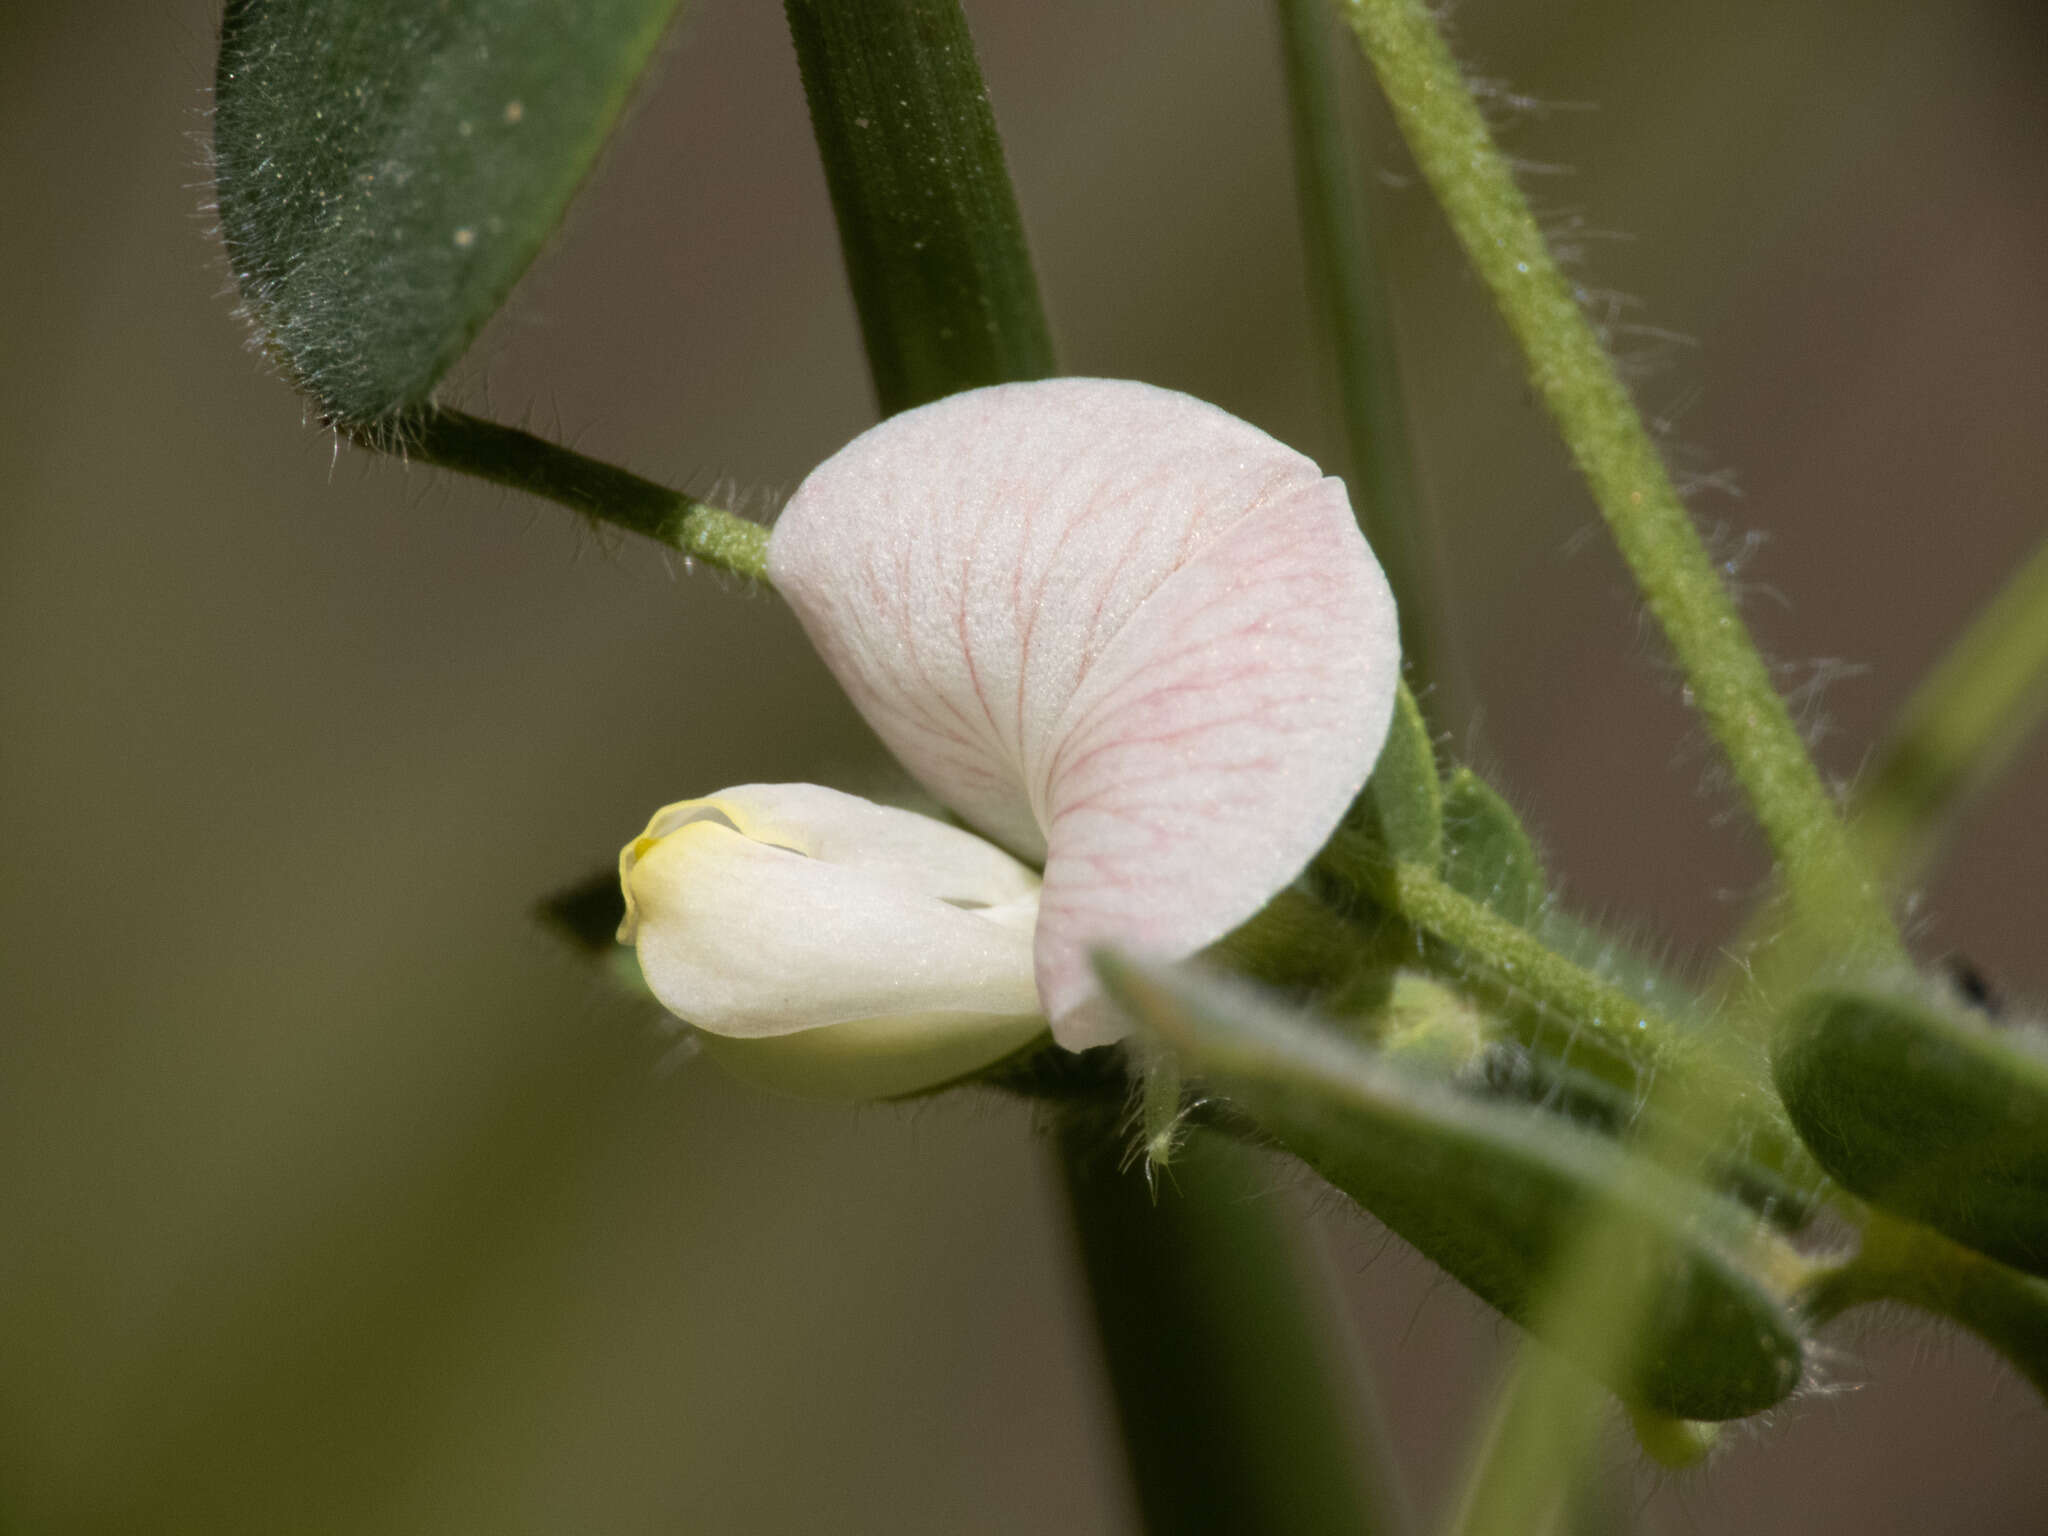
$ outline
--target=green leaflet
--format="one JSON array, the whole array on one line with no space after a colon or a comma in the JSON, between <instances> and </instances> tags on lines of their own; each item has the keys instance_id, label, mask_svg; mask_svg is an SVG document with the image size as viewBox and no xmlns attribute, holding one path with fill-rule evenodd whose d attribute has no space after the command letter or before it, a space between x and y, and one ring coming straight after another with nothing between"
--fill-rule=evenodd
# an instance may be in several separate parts
<instances>
[{"instance_id":1,"label":"green leaflet","mask_svg":"<svg viewBox=\"0 0 2048 1536\"><path fill-rule=\"evenodd\" d=\"M1534 844L1504 799L1468 767L1457 767L1445 784L1441 811L1444 834L1443 873L1445 880L1464 895L1485 904L1510 921L1528 928L1541 912L1547 892L1547 882Z\"/></svg>"},{"instance_id":2,"label":"green leaflet","mask_svg":"<svg viewBox=\"0 0 2048 1536\"><path fill-rule=\"evenodd\" d=\"M1873 987L1836 986L1814 990L1797 1001L1780 1023L1773 1063L1777 1084L1799 1133L1829 1174L1858 1195L1946 1234L1959 1243L2037 1275L2048 1275L2048 1038L2035 1028L2000 1027L1965 1009Z\"/></svg>"},{"instance_id":3,"label":"green leaflet","mask_svg":"<svg viewBox=\"0 0 2048 1536\"><path fill-rule=\"evenodd\" d=\"M1627 1217L1629 1258L1654 1278L1632 1364L1607 1383L1625 1399L1678 1418L1717 1421L1762 1411L1791 1393L1803 1369L1800 1329L1784 1298L1802 1262L1740 1206L1632 1155L1620 1146L1531 1109L1472 1101L1262 1003L1239 986L1103 959L1098 965L1113 998L1184 1056L1212 1089L1231 1096L1260 1126L1491 1305L1523 1325L1537 1324L1546 1288L1588 1218L1605 1209Z\"/></svg>"},{"instance_id":4,"label":"green leaflet","mask_svg":"<svg viewBox=\"0 0 2048 1536\"><path fill-rule=\"evenodd\" d=\"M224 16L216 80L214 157L221 225L245 306L263 341L330 420L350 430L375 432L422 405L530 264L608 136L679 0L589 0L575 7L535 0L230 0Z\"/></svg>"}]
</instances>

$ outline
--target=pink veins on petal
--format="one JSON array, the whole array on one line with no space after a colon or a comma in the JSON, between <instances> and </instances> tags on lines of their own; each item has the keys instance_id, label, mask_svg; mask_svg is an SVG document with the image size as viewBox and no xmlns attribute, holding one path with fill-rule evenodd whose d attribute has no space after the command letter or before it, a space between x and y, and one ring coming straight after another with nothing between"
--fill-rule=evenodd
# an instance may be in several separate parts
<instances>
[{"instance_id":1,"label":"pink veins on petal","mask_svg":"<svg viewBox=\"0 0 2048 1536\"><path fill-rule=\"evenodd\" d=\"M1132 382L1071 379L973 390L894 417L862 435L810 474L785 511L770 542L769 569L824 659L881 738L933 793L983 832L1045 868L1034 956L1040 997L1062 1042L1078 1049L1118 1033L1104 1010L1083 1008L1095 992L1087 952L1104 943L1162 959L1190 955L1256 913L1320 848L1369 774L1387 730L1400 663L1393 600L1337 480L1247 423L1184 395Z\"/></svg>"}]
</instances>

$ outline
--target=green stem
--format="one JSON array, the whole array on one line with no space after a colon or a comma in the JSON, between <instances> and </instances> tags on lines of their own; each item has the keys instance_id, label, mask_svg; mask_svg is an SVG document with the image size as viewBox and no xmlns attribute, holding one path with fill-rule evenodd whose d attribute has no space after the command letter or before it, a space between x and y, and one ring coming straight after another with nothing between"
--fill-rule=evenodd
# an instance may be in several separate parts
<instances>
[{"instance_id":1,"label":"green stem","mask_svg":"<svg viewBox=\"0 0 2048 1536\"><path fill-rule=\"evenodd\" d=\"M2048 1401L2048 1281L2030 1277L1964 1247L1931 1230L1875 1210L1865 1223L1858 1252L1849 1260L1821 1272L1804 1294L1805 1311L1818 1325L1857 1305L1889 1301L1904 1303L1949 1319L1978 1336L2008 1360Z\"/></svg>"},{"instance_id":2,"label":"green stem","mask_svg":"<svg viewBox=\"0 0 2048 1536\"><path fill-rule=\"evenodd\" d=\"M1855 796L1853 826L1871 867L1883 878L1905 886L1921 876L1962 806L1993 781L2048 712L2048 540L2044 540L1914 692L1902 711L1876 764Z\"/></svg>"},{"instance_id":3,"label":"green stem","mask_svg":"<svg viewBox=\"0 0 2048 1536\"><path fill-rule=\"evenodd\" d=\"M1330 1351L1331 1318L1303 1286L1286 1228L1240 1160L1208 1147L1173 1165L1170 1191L1155 1208L1141 1176L1121 1170L1099 1115L1079 1115L1061 1127L1060 1162L1143 1506L1155 1531L1370 1532L1391 1529L1360 1484L1357 1454L1372 1443L1373 1419L1356 1411L1342 1353ZM787 0L786 5L881 409L891 413L971 386L1049 376L1056 367L995 126L959 0Z\"/></svg>"},{"instance_id":4,"label":"green stem","mask_svg":"<svg viewBox=\"0 0 2048 1536\"><path fill-rule=\"evenodd\" d=\"M1675 1024L1630 994L1546 946L1537 937L1462 893L1421 864L1397 863L1379 880L1377 892L1381 903L1419 931L1453 948L1462 964L1476 969L1495 986L1521 995L1617 1046L1631 1059L1656 1068L1675 1062L1688 1044ZM1463 971L1454 980L1471 980Z\"/></svg>"},{"instance_id":5,"label":"green stem","mask_svg":"<svg viewBox=\"0 0 2048 1536\"><path fill-rule=\"evenodd\" d=\"M1121 1166L1123 1141L1110 1123L1070 1116L1060 1131L1059 1162L1112 1382L1146 1530L1164 1533L1392 1533L1408 1528L1408 1516L1383 1453L1384 1430L1356 1393L1345 1351L1333 1348L1328 1329L1312 1325L1300 1299L1314 1281L1314 1256L1276 1210L1269 1184L1251 1153L1197 1133L1162 1178L1157 1200Z\"/></svg>"},{"instance_id":6,"label":"green stem","mask_svg":"<svg viewBox=\"0 0 2048 1536\"><path fill-rule=\"evenodd\" d=\"M1053 349L998 134L965 18L954 0L786 0L786 10L833 205L876 393L884 415L980 385L1048 377L1056 371Z\"/></svg>"},{"instance_id":7,"label":"green stem","mask_svg":"<svg viewBox=\"0 0 2048 1536\"><path fill-rule=\"evenodd\" d=\"M555 501L585 515L651 538L694 559L751 580L765 582L768 528L523 431L457 412L435 411L407 428L394 448L408 457Z\"/></svg>"},{"instance_id":8,"label":"green stem","mask_svg":"<svg viewBox=\"0 0 2048 1536\"><path fill-rule=\"evenodd\" d=\"M1823 781L1665 470L1647 429L1498 149L1425 0L1342 0L1343 8L1397 117L1408 144L1460 241L1521 347L1531 384L1556 421L1650 609L1676 653L1699 711L1726 754L1784 873L1794 913L1805 931L1826 945L1894 955L1899 943L1880 885L1869 877Z\"/></svg>"},{"instance_id":9,"label":"green stem","mask_svg":"<svg viewBox=\"0 0 2048 1536\"><path fill-rule=\"evenodd\" d=\"M1437 568L1414 479L1393 323L1371 218L1349 151L1332 54L1333 16L1328 0L1276 0L1289 99L1294 161L1310 293L1334 358L1353 494L1365 532L1389 579L1399 610L1404 667L1422 693L1435 683L1439 714L1447 710L1441 695L1455 680Z\"/></svg>"}]
</instances>

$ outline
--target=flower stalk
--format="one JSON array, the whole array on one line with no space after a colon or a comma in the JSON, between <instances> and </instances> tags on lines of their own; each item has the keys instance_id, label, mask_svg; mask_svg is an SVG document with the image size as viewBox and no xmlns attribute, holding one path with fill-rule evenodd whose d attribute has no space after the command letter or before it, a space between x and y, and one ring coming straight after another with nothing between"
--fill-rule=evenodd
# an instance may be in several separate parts
<instances>
[{"instance_id":1,"label":"flower stalk","mask_svg":"<svg viewBox=\"0 0 2048 1536\"><path fill-rule=\"evenodd\" d=\"M690 558L754 582L765 582L768 528L525 431L456 411L437 410L409 423L394 445L406 457L552 500L581 514L649 538Z\"/></svg>"},{"instance_id":2,"label":"flower stalk","mask_svg":"<svg viewBox=\"0 0 2048 1536\"><path fill-rule=\"evenodd\" d=\"M1997 1350L2048 1401L2048 1281L2029 1276L1964 1247L1929 1229L1881 1211L1869 1211L1862 1226L1857 1251L1847 1259L1818 1271L1803 1294L1806 1311L1816 1325L1855 1307L1882 1302L1899 1302L1948 1319L1973 1333Z\"/></svg>"}]
</instances>

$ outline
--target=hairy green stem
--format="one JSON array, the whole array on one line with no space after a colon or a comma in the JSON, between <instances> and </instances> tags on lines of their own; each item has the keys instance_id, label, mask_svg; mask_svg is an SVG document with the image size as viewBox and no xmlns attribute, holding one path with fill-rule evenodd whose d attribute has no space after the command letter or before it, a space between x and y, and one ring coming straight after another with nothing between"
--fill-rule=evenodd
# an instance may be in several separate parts
<instances>
[{"instance_id":1,"label":"hairy green stem","mask_svg":"<svg viewBox=\"0 0 2048 1536\"><path fill-rule=\"evenodd\" d=\"M1340 0L1419 164L1467 254L1521 347L1531 384L1552 415L1653 615L1687 676L1691 697L1729 760L1780 866L1802 930L1827 947L1894 955L1899 943L1880 885L1869 876L1837 809L1673 485L1640 414L1548 245L1424 0Z\"/></svg>"},{"instance_id":2,"label":"hairy green stem","mask_svg":"<svg viewBox=\"0 0 2048 1536\"><path fill-rule=\"evenodd\" d=\"M2044 541L1976 618L1906 702L1875 765L1853 800L1853 828L1874 871L1898 885L1910 884L1922 875L1963 805L1995 779L2048 713L2048 540Z\"/></svg>"},{"instance_id":3,"label":"hairy green stem","mask_svg":"<svg viewBox=\"0 0 2048 1536\"><path fill-rule=\"evenodd\" d=\"M1275 0L1289 100L1294 162L1310 294L1335 367L1353 496L1362 524L1398 601L1404 668L1419 693L1435 688L1439 713L1446 708L1442 695L1458 689L1434 552L1415 483L1392 317L1369 209L1355 172L1333 64L1334 15L1327 0Z\"/></svg>"},{"instance_id":4,"label":"hairy green stem","mask_svg":"<svg viewBox=\"0 0 2048 1536\"><path fill-rule=\"evenodd\" d=\"M1397 863L1381 879L1378 894L1383 904L1419 931L1452 947L1464 961L1500 987L1520 994L1616 1045L1629 1057L1652 1067L1676 1062L1687 1044L1674 1024L1625 991L1546 946L1539 938L1447 884L1440 876L1418 864Z\"/></svg>"},{"instance_id":5,"label":"hairy green stem","mask_svg":"<svg viewBox=\"0 0 2048 1536\"><path fill-rule=\"evenodd\" d=\"M767 528L526 432L459 412L436 411L408 425L391 447L407 457L555 501L582 514L650 538L696 560L754 581L766 582Z\"/></svg>"},{"instance_id":6,"label":"hairy green stem","mask_svg":"<svg viewBox=\"0 0 2048 1536\"><path fill-rule=\"evenodd\" d=\"M1403 1531L1409 1520L1383 1452L1384 1431L1355 1390L1348 1353L1301 1306L1301 1293L1317 1284L1316 1259L1279 1212L1254 1154L1197 1132L1152 1195L1124 1166L1124 1141L1110 1122L1069 1116L1060 1132L1060 1166L1147 1530L1162 1533L1324 1533L1359 1536Z\"/></svg>"}]
</instances>

